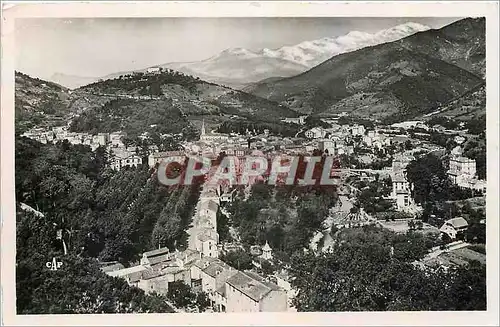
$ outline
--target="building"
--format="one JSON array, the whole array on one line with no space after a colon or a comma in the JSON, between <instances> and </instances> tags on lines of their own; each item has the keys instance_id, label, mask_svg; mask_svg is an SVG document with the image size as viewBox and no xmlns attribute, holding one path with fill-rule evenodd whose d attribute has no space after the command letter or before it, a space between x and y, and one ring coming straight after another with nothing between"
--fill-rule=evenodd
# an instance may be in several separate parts
<instances>
[{"instance_id":1,"label":"building","mask_svg":"<svg viewBox=\"0 0 500 327\"><path fill-rule=\"evenodd\" d=\"M350 128L350 134L353 136L361 135L361 136L365 134L365 127L362 125L355 125Z\"/></svg>"},{"instance_id":2,"label":"building","mask_svg":"<svg viewBox=\"0 0 500 327\"><path fill-rule=\"evenodd\" d=\"M243 272L239 271L226 281L226 312L285 312L288 308L286 291L274 284L266 281L261 277L251 272Z\"/></svg>"},{"instance_id":3,"label":"building","mask_svg":"<svg viewBox=\"0 0 500 327\"><path fill-rule=\"evenodd\" d=\"M167 247L163 247L163 248L156 249L151 251L144 252L142 257L140 261L140 264L146 266L148 265L151 266L158 264L158 263L168 261L170 257L169 255L170 251Z\"/></svg>"},{"instance_id":4,"label":"building","mask_svg":"<svg viewBox=\"0 0 500 327\"><path fill-rule=\"evenodd\" d=\"M218 235L215 228L205 228L200 230L196 236L195 244L196 250L200 252L204 256L215 258L218 258Z\"/></svg>"},{"instance_id":5,"label":"building","mask_svg":"<svg viewBox=\"0 0 500 327\"><path fill-rule=\"evenodd\" d=\"M476 175L476 164L475 160L466 157L460 156L452 156L449 161L449 166L448 175L453 182L457 184L457 179L462 175L468 176L472 178Z\"/></svg>"},{"instance_id":6,"label":"building","mask_svg":"<svg viewBox=\"0 0 500 327\"><path fill-rule=\"evenodd\" d=\"M127 136L126 135L126 133L122 132L114 132L109 134L109 142L111 142L111 145L115 147L120 147L124 146L123 142L122 141L123 137Z\"/></svg>"},{"instance_id":7,"label":"building","mask_svg":"<svg viewBox=\"0 0 500 327\"><path fill-rule=\"evenodd\" d=\"M108 275L112 277L116 277L125 279L129 285L134 286L138 286L139 282L142 278L145 272L148 271L148 268L142 265L137 265L139 266L135 266L118 270L107 272L105 273Z\"/></svg>"},{"instance_id":8,"label":"building","mask_svg":"<svg viewBox=\"0 0 500 327\"><path fill-rule=\"evenodd\" d=\"M467 230L468 226L468 222L462 217L457 217L448 220L441 226L440 230L442 234L443 233L447 235L453 240L457 238L457 234L459 233L463 233Z\"/></svg>"},{"instance_id":9,"label":"building","mask_svg":"<svg viewBox=\"0 0 500 327\"><path fill-rule=\"evenodd\" d=\"M156 74L161 72L161 68L159 67L151 67L147 69L147 73L152 74Z\"/></svg>"},{"instance_id":10,"label":"building","mask_svg":"<svg viewBox=\"0 0 500 327\"><path fill-rule=\"evenodd\" d=\"M154 167L155 166L163 160L168 158L173 161L180 162L184 162L184 161L186 157L183 151L168 151L166 152L159 152L153 153L148 156L148 164L150 168Z\"/></svg>"},{"instance_id":11,"label":"building","mask_svg":"<svg viewBox=\"0 0 500 327\"><path fill-rule=\"evenodd\" d=\"M108 143L109 139L109 134L107 133L98 133L97 138L97 140L96 140L99 145L104 146Z\"/></svg>"},{"instance_id":12,"label":"building","mask_svg":"<svg viewBox=\"0 0 500 327\"><path fill-rule=\"evenodd\" d=\"M412 155L400 154L398 154L394 156L392 164L392 170L395 171L406 171L406 168L411 161L415 160L415 157Z\"/></svg>"},{"instance_id":13,"label":"building","mask_svg":"<svg viewBox=\"0 0 500 327\"><path fill-rule=\"evenodd\" d=\"M391 179L392 177L392 189L391 198L395 199L397 210L402 211L407 211L414 203L413 199L411 196L411 186L404 173L400 171L392 174Z\"/></svg>"},{"instance_id":14,"label":"building","mask_svg":"<svg viewBox=\"0 0 500 327\"><path fill-rule=\"evenodd\" d=\"M216 307L218 312L225 312L227 304L226 297L226 289L225 285L227 280L239 271L218 259L216 259L203 269L200 274L202 282L202 290L207 293L212 302Z\"/></svg>"},{"instance_id":15,"label":"building","mask_svg":"<svg viewBox=\"0 0 500 327\"><path fill-rule=\"evenodd\" d=\"M217 214L219 206L219 204L215 201L211 199L207 201L202 201L199 206L199 213L200 221L207 217L214 229L216 229ZM202 227L204 226L199 226Z\"/></svg>"},{"instance_id":16,"label":"building","mask_svg":"<svg viewBox=\"0 0 500 327\"><path fill-rule=\"evenodd\" d=\"M392 187L391 198L395 199L397 210L402 211L409 211L413 208L414 204L413 198L411 196L411 185L407 179L406 174L406 168L411 161L415 159L413 156L400 154L394 157L392 165L391 180L392 178Z\"/></svg>"},{"instance_id":17,"label":"building","mask_svg":"<svg viewBox=\"0 0 500 327\"><path fill-rule=\"evenodd\" d=\"M205 142L209 143L214 142L224 142L228 141L230 135L226 134L220 133L215 133L211 132L207 133L205 129L204 121L203 120L201 129L200 140L201 142Z\"/></svg>"},{"instance_id":18,"label":"building","mask_svg":"<svg viewBox=\"0 0 500 327\"><path fill-rule=\"evenodd\" d=\"M390 126L394 128L406 129L415 128L419 128L427 130L430 128L422 121L404 121L406 122L395 123Z\"/></svg>"},{"instance_id":19,"label":"building","mask_svg":"<svg viewBox=\"0 0 500 327\"><path fill-rule=\"evenodd\" d=\"M102 262L100 263L101 271L103 271L105 273L109 272L114 271L120 270L125 268L122 264L116 261L111 261L113 262Z\"/></svg>"},{"instance_id":20,"label":"building","mask_svg":"<svg viewBox=\"0 0 500 327\"><path fill-rule=\"evenodd\" d=\"M202 276L202 270L203 270L216 260L216 258L208 257L202 257L194 261L190 268L191 272L191 283L194 288L197 283L199 283L200 289L201 291L202 284L201 280Z\"/></svg>"},{"instance_id":21,"label":"building","mask_svg":"<svg viewBox=\"0 0 500 327\"><path fill-rule=\"evenodd\" d=\"M313 139L320 138L324 138L326 134L326 132L323 128L319 127L315 127L305 132L305 136L308 138Z\"/></svg>"},{"instance_id":22,"label":"building","mask_svg":"<svg viewBox=\"0 0 500 327\"><path fill-rule=\"evenodd\" d=\"M305 124L305 120L308 116L307 115L303 115L296 118L286 118L282 119L282 122L288 123L292 123L301 125Z\"/></svg>"},{"instance_id":23,"label":"building","mask_svg":"<svg viewBox=\"0 0 500 327\"><path fill-rule=\"evenodd\" d=\"M188 250L180 252L178 251L170 253L164 248L144 253L142 261L148 270L143 273L141 278L138 283L137 286L142 289L147 293L155 292L161 294L167 294L168 290L169 284L176 281L181 281L188 285L191 285L191 265L200 257L200 253L192 250Z\"/></svg>"},{"instance_id":24,"label":"building","mask_svg":"<svg viewBox=\"0 0 500 327\"><path fill-rule=\"evenodd\" d=\"M221 194L219 198L219 201L222 203L230 203L234 200L236 193L237 189L236 188L231 191L227 191L221 192Z\"/></svg>"},{"instance_id":25,"label":"building","mask_svg":"<svg viewBox=\"0 0 500 327\"><path fill-rule=\"evenodd\" d=\"M115 170L121 170L121 168L126 167L137 167L142 164L142 158L132 152L125 151L120 153L115 154L114 158L112 159L111 168Z\"/></svg>"},{"instance_id":26,"label":"building","mask_svg":"<svg viewBox=\"0 0 500 327\"><path fill-rule=\"evenodd\" d=\"M138 282L137 287L143 290L147 294L155 292L159 294L167 295L168 289L168 281L166 275L159 271L146 271Z\"/></svg>"},{"instance_id":27,"label":"building","mask_svg":"<svg viewBox=\"0 0 500 327\"><path fill-rule=\"evenodd\" d=\"M468 189L476 191L482 193L486 193L487 185L487 184L486 180L480 180L476 178L470 178L470 176L466 175L461 175L456 177L456 183L459 187Z\"/></svg>"},{"instance_id":28,"label":"building","mask_svg":"<svg viewBox=\"0 0 500 327\"><path fill-rule=\"evenodd\" d=\"M335 154L335 141L331 139L324 139L318 141L318 149L326 153L326 152L329 154Z\"/></svg>"},{"instance_id":29,"label":"building","mask_svg":"<svg viewBox=\"0 0 500 327\"><path fill-rule=\"evenodd\" d=\"M261 258L267 260L272 260L273 256L272 255L272 249L269 245L267 241L266 241L265 245L262 248L262 253Z\"/></svg>"}]
</instances>

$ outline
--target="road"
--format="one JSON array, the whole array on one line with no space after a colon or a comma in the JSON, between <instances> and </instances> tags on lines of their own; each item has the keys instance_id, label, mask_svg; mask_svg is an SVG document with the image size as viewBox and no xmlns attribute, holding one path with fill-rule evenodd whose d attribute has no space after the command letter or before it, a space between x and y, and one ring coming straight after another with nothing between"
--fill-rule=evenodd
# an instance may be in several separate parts
<instances>
[{"instance_id":1,"label":"road","mask_svg":"<svg viewBox=\"0 0 500 327\"><path fill-rule=\"evenodd\" d=\"M352 201L345 195L339 195L339 202L340 206L338 206L331 208L331 214L327 218L324 223L324 227L323 234L324 239L322 251L326 251L330 246L332 246L334 241L331 235L331 232L334 220L337 218L344 217L349 214L351 209L353 205Z\"/></svg>"},{"instance_id":2,"label":"road","mask_svg":"<svg viewBox=\"0 0 500 327\"><path fill-rule=\"evenodd\" d=\"M443 253L444 253L460 249L468 246L471 244L461 241L457 241L449 244L448 245L446 249L441 249L438 247L435 248L422 259L422 261L426 261L437 258L437 257Z\"/></svg>"}]
</instances>

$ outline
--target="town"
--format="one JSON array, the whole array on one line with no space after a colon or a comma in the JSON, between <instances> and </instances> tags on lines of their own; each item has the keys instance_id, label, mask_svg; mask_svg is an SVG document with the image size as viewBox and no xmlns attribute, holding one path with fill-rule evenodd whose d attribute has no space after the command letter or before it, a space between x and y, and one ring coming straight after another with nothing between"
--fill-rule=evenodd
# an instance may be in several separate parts
<instances>
[{"instance_id":1,"label":"town","mask_svg":"<svg viewBox=\"0 0 500 327\"><path fill-rule=\"evenodd\" d=\"M20 56L15 69L15 174L7 177L15 179L15 306L18 315L122 313L221 313L225 313L300 312L483 311L487 309L487 255L494 255L487 232L491 195L491 156L488 152L486 113L495 110L493 102L486 103L486 18L405 17L369 17L279 18L226 19L198 18L113 19L16 20L16 43ZM55 56L53 49L72 49L65 55Z\"/></svg>"},{"instance_id":2,"label":"town","mask_svg":"<svg viewBox=\"0 0 500 327\"><path fill-rule=\"evenodd\" d=\"M418 157L430 154L444 155L446 148L429 141L431 133L452 134L455 145L443 165L448 166L447 175L450 181L462 190L468 190L477 199L486 195L486 180L478 178L475 160L463 156L463 145L471 135L465 130L447 130L438 125L429 126L422 121L410 121L387 126L376 124L367 128L363 124L342 122L346 115L341 114L336 117L320 120L319 125L305 130L294 138L281 137L266 130L261 133L247 130L245 135L234 133L227 134L207 130L203 120L198 141L181 141L182 150L160 152L155 145L149 146L147 156L141 157L137 146L125 146L122 140L127 131L96 134L68 132L67 127L56 127L51 130L34 129L22 135L44 143L54 143L66 140L70 143L90 146L93 151L102 146L110 156L109 166L114 170L129 169L147 164L153 171L166 159L182 162L188 157L201 156L214 160L222 155L238 157L237 175L245 169L245 156L258 156L267 158L278 155L295 156L309 156L316 155L336 157L341 163L330 174L339 181L340 204L332 208L324 224L324 230L316 232L310 243L311 250L328 252L333 241L331 235L332 229L353 228L368 225L377 225L398 233L418 229L439 239L446 238L447 244L432 248L424 258L413 263L421 269L461 265L473 259L485 262L485 255L469 249L464 236L469 224L463 217L452 217L434 221L433 225L421 220L423 208L413 197L413 186L407 177L407 166ZM109 276L123 278L129 285L138 287L148 293L168 294L169 287L179 282L189 286L194 292L205 292L211 304L203 309L215 312L295 311L292 300L296 292L292 287L285 268L263 274L262 263L277 265L270 243L251 245L252 265L251 269L241 270L223 261L220 257L235 251L245 251L240 242L221 242L217 230L217 213L220 209L225 215L231 215L225 207L237 197L236 185L227 183L203 184L190 229L187 249L170 251L168 247L160 247L144 253L139 263L126 268L116 261L101 263L102 269ZM377 213L362 207L356 213L352 209L361 191L355 187L362 183L378 183L386 181L391 185L390 192L382 198L390 205L386 211L394 211L398 215L381 220ZM282 123L305 126L308 116L285 118ZM245 186L244 194L249 195L255 179ZM184 312L198 309L191 306L175 309Z\"/></svg>"}]
</instances>

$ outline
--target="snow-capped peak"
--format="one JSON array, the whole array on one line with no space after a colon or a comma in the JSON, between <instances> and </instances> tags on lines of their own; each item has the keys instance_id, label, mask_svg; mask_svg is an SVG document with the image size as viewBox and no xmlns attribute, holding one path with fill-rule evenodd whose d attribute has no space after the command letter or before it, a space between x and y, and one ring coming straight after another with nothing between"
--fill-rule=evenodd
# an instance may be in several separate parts
<instances>
[{"instance_id":1,"label":"snow-capped peak","mask_svg":"<svg viewBox=\"0 0 500 327\"><path fill-rule=\"evenodd\" d=\"M430 27L417 23L409 22L373 33L374 34L360 31L352 31L344 35L336 37L327 37L311 41L305 41L293 46L287 46L274 50L268 49L264 49L258 53L268 57L286 59L308 67L312 67L331 57L339 54L356 50L366 47L388 42L391 42L418 32L428 30Z\"/></svg>"},{"instance_id":2,"label":"snow-capped peak","mask_svg":"<svg viewBox=\"0 0 500 327\"><path fill-rule=\"evenodd\" d=\"M429 29L429 27L417 23L410 22L373 33L358 31L352 31L344 35L333 37L324 37L319 39L306 41L297 44L276 49L270 49L266 48L254 51L238 47L226 49L214 56L203 61L187 63L171 63L163 66L184 71L190 74L201 76L206 80L218 82L225 79L232 81L237 80L239 84L254 82L270 77L280 76L285 77L296 75L305 71L336 55L383 43L394 41L418 32Z\"/></svg>"},{"instance_id":3,"label":"snow-capped peak","mask_svg":"<svg viewBox=\"0 0 500 327\"><path fill-rule=\"evenodd\" d=\"M218 54L213 57L208 59L209 60L213 60L227 58L237 57L241 59L244 58L250 58L259 57L259 55L247 49L239 47L235 47L233 48L229 48L224 50Z\"/></svg>"}]
</instances>

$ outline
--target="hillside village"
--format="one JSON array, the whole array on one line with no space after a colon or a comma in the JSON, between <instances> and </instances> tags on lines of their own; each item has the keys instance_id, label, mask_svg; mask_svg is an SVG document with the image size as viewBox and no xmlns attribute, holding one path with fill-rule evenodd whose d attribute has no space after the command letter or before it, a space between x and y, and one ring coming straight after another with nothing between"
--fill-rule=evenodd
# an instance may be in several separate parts
<instances>
[{"instance_id":1,"label":"hillside village","mask_svg":"<svg viewBox=\"0 0 500 327\"><path fill-rule=\"evenodd\" d=\"M85 85L71 91L57 87L59 99L40 97L40 89L55 86L22 74L15 75L22 92L15 91L20 129L16 133L16 185L19 249L17 270L28 290L21 294L22 311L29 313L43 312L35 298L45 282L28 278L36 268L54 285L64 279L35 265L46 259L38 247L43 243L50 255L64 261L67 285L73 277L82 285L98 284L96 293L85 293L83 304L66 305L63 312L259 312L436 310L478 310L485 306L486 224L486 131L485 102L475 99L485 95L481 60L471 59L451 68L448 57L415 59L416 39L426 38L423 30L398 42L386 43L336 56L298 76L253 85L249 94L158 66ZM319 183L312 185L287 185L267 183L273 178L267 172L240 185L228 179L211 184L209 177L225 157L236 158L235 176L240 180L251 157L300 159L294 181L304 176L309 157L320 157L311 174ZM163 163L174 158L178 162L207 157L214 166L193 185L163 185L159 180ZM402 91L416 75L434 76L429 83L420 87L426 95L419 98ZM330 158L333 165L327 172L334 185L320 185L318 172ZM458 30L462 24L480 28L481 20L468 20L450 25ZM463 72L463 77L443 87L439 76L446 80ZM329 82L345 85L343 91L324 89ZM345 81L324 75L333 67ZM375 69L364 62L382 55ZM465 294L459 301L454 295L458 288ZM58 110L46 110L54 102ZM449 37L450 28L440 32Z\"/></svg>"},{"instance_id":2,"label":"hillside village","mask_svg":"<svg viewBox=\"0 0 500 327\"><path fill-rule=\"evenodd\" d=\"M323 119L321 125L304 130L299 136L292 138L282 138L266 130L261 134L249 130L245 135L207 132L203 121L198 141L181 141L182 150L162 152L155 146L150 146L147 153L141 155L136 146L125 146L122 141L127 131L96 134L68 132L65 127L56 127L49 131L33 130L22 135L44 143L57 143L65 140L74 145L81 144L89 146L94 150L100 147L105 148L109 156L109 167L114 170L133 169L145 165L154 170L163 159L202 156L215 159L221 154L240 158L240 175L246 155L270 157L278 154L310 156L319 153L324 156L334 156L340 159L343 170L333 168L332 175L337 176L348 192L340 198L353 204L359 191L355 186L361 181L373 182L377 179L388 179L392 190L383 198L400 218L383 219L372 216L378 212L367 212L362 206L359 213L353 215L350 209L340 208L332 214L328 229L351 228L356 226L377 225L393 230L421 229L426 233L435 233L436 239L444 237L450 242L450 251L438 247L429 251L442 251L430 261L422 260L423 267L430 267L450 252L460 261L439 261L441 265L447 266L469 261L469 256L481 258L481 254L467 249L468 244L464 242L469 223L463 217L450 217L440 225L421 222L422 204L416 203L413 194L413 184L407 178L407 167L413 161L429 153L438 154L447 152L446 148L425 140L432 132L453 133L455 139L463 144L467 131L446 131L437 126L428 126L424 121L411 121L385 126L368 127L355 123L342 123L343 114L336 118ZM254 271L261 271L262 261L273 262L272 249L268 243L263 244L251 270L241 271L219 259L221 254L244 248L241 243L226 243L220 241L217 226L217 214L220 206L233 201L236 193L233 185L206 185L202 188L192 221L187 250L171 252L167 247L155 249L144 253L139 265L124 268L122 264L106 265L102 268L109 276L123 278L132 286L136 286L148 293L168 294L169 284L179 281L191 286L193 290L205 292L211 302L211 310L227 312L270 311L283 311L294 310L290 300L296 291L291 288L286 269L263 277ZM446 173L451 182L463 190L470 190L474 196L484 197L486 193L486 181L477 177L475 160L463 156L461 146L457 145L442 165L449 167ZM284 119L284 123L304 126L306 117ZM312 248L318 250L317 241L312 240ZM323 245L323 251L328 251L328 242ZM325 236L319 231L314 238Z\"/></svg>"}]
</instances>

